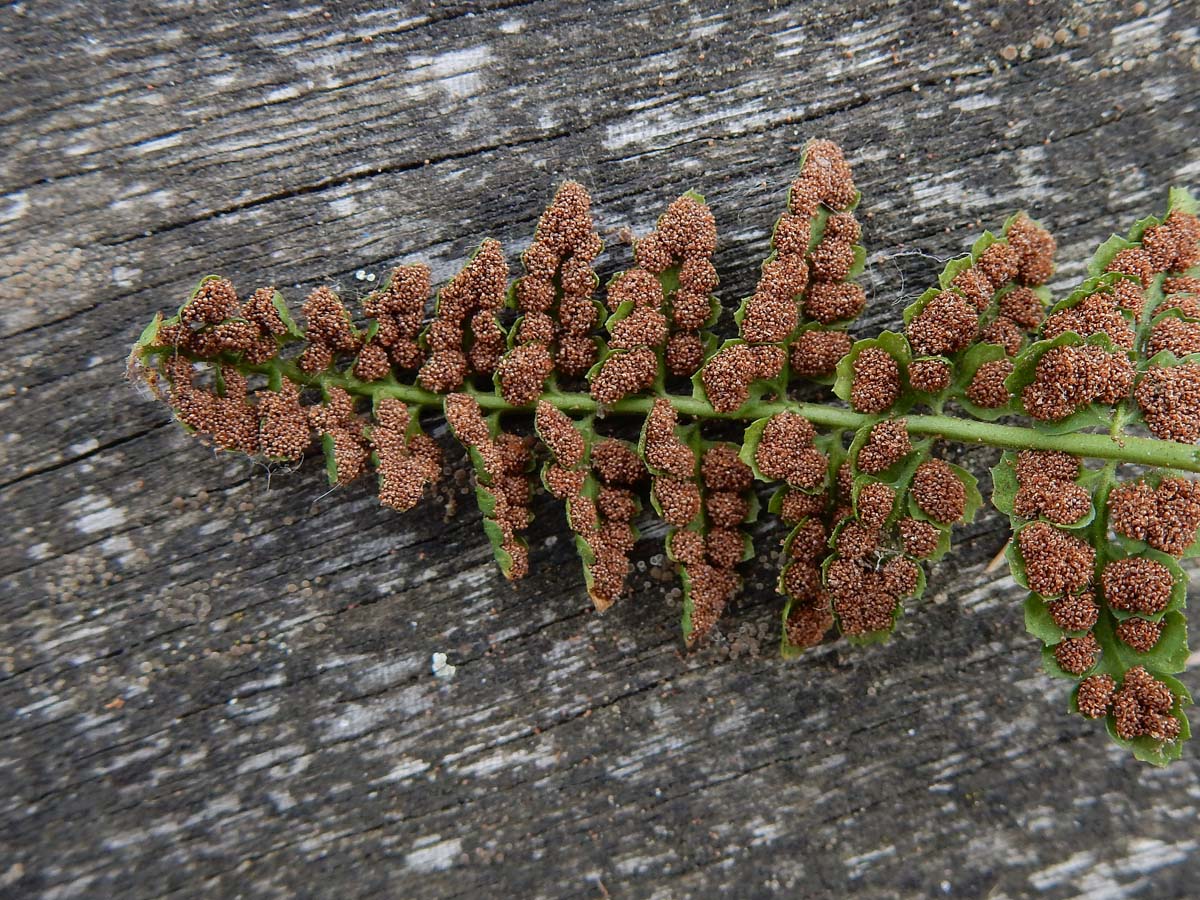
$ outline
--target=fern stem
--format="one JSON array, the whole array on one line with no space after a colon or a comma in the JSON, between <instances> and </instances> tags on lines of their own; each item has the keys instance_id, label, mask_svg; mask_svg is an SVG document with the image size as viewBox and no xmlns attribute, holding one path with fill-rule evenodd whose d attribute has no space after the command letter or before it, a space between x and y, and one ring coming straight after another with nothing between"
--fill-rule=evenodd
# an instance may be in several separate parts
<instances>
[{"instance_id":1,"label":"fern stem","mask_svg":"<svg viewBox=\"0 0 1200 900\"><path fill-rule=\"evenodd\" d=\"M1050 434L1030 427L998 424L944 415L931 414L906 416L909 433L937 437L962 443L979 444L1014 450L1028 449L1061 451L1084 457L1194 472L1200 472L1200 447L1157 439L1098 433ZM671 402L679 413L697 418L751 421L785 411L797 412L815 425L838 429L853 430L876 421L878 417L859 413L847 408L795 401L760 401L748 403L734 413L718 413L705 400L683 396L671 396ZM542 397L567 413L597 413L598 407L588 394L551 392ZM647 414L656 398L647 396L625 399L612 406L607 414ZM495 410L512 409L491 391L474 395L482 407Z\"/></svg>"},{"instance_id":2,"label":"fern stem","mask_svg":"<svg viewBox=\"0 0 1200 900\"><path fill-rule=\"evenodd\" d=\"M905 416L910 434L936 437L961 443L985 445L1010 450L1029 449L1066 452L1083 457L1200 473L1200 449L1196 445L1125 435L1116 427L1112 433L1079 433L1053 434L1025 426L999 424L938 414ZM690 396L667 394L678 413L700 419L749 422L785 411L799 413L818 426L852 431L879 418L842 407L807 402L755 400L730 413L719 413L705 400ZM417 386L399 383L392 378L373 382L362 381L349 372L329 371L313 374L303 373L291 360L275 360L259 365L238 364L238 368L311 386L343 388L352 394L377 399L396 398L412 406L441 408L444 397ZM601 414L599 404L587 393L549 391L540 397L565 412L576 414ZM604 415L646 415L652 408L656 395L628 397L605 409ZM466 389L486 411L531 411L527 408L514 407L491 390Z\"/></svg>"}]
</instances>

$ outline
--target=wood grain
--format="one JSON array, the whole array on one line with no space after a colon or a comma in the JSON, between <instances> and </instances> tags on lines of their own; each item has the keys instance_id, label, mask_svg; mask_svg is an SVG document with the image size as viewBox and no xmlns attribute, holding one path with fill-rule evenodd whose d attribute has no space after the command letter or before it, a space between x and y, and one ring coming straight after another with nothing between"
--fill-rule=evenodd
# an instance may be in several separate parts
<instances>
[{"instance_id":1,"label":"wood grain","mask_svg":"<svg viewBox=\"0 0 1200 900\"><path fill-rule=\"evenodd\" d=\"M647 230L668 201L690 186L706 194L719 219L725 305L748 293L804 139L824 135L846 147L862 191L872 309L860 332L898 324L900 311L976 233L1023 207L1056 230L1064 263L1054 285L1067 290L1096 242L1163 205L1168 184L1197 184L1200 41L1191 4L723 3L544 2L252 5L171 1L150 5L13 4L0 11L0 138L0 507L10 540L0 546L0 894L51 898L117 896L657 897L759 896L1184 897L1200 877L1200 767L1193 753L1163 772L1127 760L1090 724L1065 715L1066 686L1042 676L1011 580L982 571L1006 540L995 513L960 531L955 558L934 568L932 590L888 645L861 651L833 644L789 665L776 658L772 547L780 531L764 525L747 593L712 650L679 653L675 585L656 576L657 539L642 541L634 593L603 618L592 614L557 507L541 498L532 537L535 574L513 588L496 572L469 497L446 523L439 503L402 517L379 508L367 484L326 494L319 459L275 473L195 445L122 380L126 349L154 311L178 305L201 274L219 270L246 290L273 282L294 299L325 281L354 296L368 286L354 275L422 259L444 280L483 235L502 239L514 264L556 182L571 175L589 186L608 241L601 277L629 264L620 229ZM451 680L430 673L435 651L458 667Z\"/></svg>"}]
</instances>

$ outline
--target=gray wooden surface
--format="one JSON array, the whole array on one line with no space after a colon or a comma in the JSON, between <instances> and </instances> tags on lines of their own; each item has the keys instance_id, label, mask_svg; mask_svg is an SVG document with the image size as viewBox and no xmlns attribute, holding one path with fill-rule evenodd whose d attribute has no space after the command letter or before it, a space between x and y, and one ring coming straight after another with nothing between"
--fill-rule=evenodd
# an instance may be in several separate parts
<instances>
[{"instance_id":1,"label":"gray wooden surface","mask_svg":"<svg viewBox=\"0 0 1200 900\"><path fill-rule=\"evenodd\" d=\"M501 237L514 264L556 182L571 175L589 186L608 241L602 276L628 264L620 229L647 230L668 200L694 185L717 211L726 303L748 292L803 140L824 135L844 144L861 186L873 309L861 331L897 324L900 310L977 232L1023 206L1055 228L1065 261L1055 286L1069 287L1094 243L1163 204L1168 183L1200 184L1200 47L1195 4L1093 3L401 3L380 11L358 3L211 5L174 1L131 4L20 3L0 9L0 418L0 523L0 895L55 898L121 896L666 897L753 896L1146 897L1194 897L1200 872L1200 767L1194 750L1165 772L1125 759L1092 724L1066 716L1067 686L1043 676L1010 579L983 569L1005 542L1004 523L993 513L960 531L958 555L934 569L933 588L890 645L864 650L828 645L795 664L778 661L771 527L744 599L714 648L686 657L677 650L678 594L653 569L659 541L643 539L635 593L603 618L591 613L558 510L542 497L532 535L535 574L514 588L495 572L470 497L443 523L444 499L403 517L379 508L367 483L327 494L319 459L276 473L195 444L122 380L126 348L155 310L177 306L200 275L219 270L247 289L274 282L296 299L318 282L361 293L356 275L423 258L444 279L483 235ZM435 651L459 668L450 680L431 675Z\"/></svg>"}]
</instances>

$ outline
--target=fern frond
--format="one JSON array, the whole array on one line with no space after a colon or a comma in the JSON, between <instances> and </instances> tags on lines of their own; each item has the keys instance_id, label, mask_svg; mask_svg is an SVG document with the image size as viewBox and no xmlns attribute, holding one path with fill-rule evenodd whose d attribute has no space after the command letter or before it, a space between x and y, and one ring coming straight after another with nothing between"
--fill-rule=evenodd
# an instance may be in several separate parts
<instances>
[{"instance_id":1,"label":"fern frond","mask_svg":"<svg viewBox=\"0 0 1200 900\"><path fill-rule=\"evenodd\" d=\"M755 289L732 315L738 334L720 335L715 217L702 196L691 191L676 199L634 248L633 267L611 278L601 293L595 268L602 246L584 187L567 181L544 212L514 282L500 242L488 239L435 295L425 266L400 266L353 311L330 288L318 287L303 302L299 325L278 291L263 287L242 300L229 280L208 275L173 317L156 316L133 347L129 369L172 407L182 426L219 447L276 461L299 459L315 440L323 445L329 481L340 486L374 470L383 504L411 510L442 473L442 451L422 423L440 414L471 460L483 523L504 576L517 580L530 569L524 533L537 487L563 502L590 597L599 611L619 600L648 505L667 524L666 551L684 581L683 636L689 648L707 640L740 587L743 564L755 554L747 528L760 514L756 483L774 487L766 511L788 525L781 570L783 656L795 656L836 629L856 644L884 640L926 588L926 565L950 551L955 524L970 521L982 502L973 475L947 461L944 443L982 443L1005 451L992 473L994 505L1012 520L1009 559L1015 579L1028 590L1025 624L1042 643L1047 671L1077 681L1071 707L1089 718L1104 718L1115 740L1156 765L1177 757L1189 733L1187 689L1176 679L1187 661L1185 557L1200 556L1200 485L1187 477L1200 463L1200 221L1191 195L1172 190L1167 210L1100 246L1080 287L1052 305L1053 236L1022 212L977 240L904 313L904 329L852 341L847 329L865 307L857 191L841 149L824 140L807 143ZM792 399L800 381L830 384L837 401L823 404ZM607 422L626 417L642 427L636 445L613 435Z\"/></svg>"}]
</instances>

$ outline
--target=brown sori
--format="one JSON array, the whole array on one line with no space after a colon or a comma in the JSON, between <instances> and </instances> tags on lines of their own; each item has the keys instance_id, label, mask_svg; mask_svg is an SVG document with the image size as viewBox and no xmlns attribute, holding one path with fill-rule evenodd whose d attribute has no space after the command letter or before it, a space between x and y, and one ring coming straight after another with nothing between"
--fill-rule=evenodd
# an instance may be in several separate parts
<instances>
[{"instance_id":1,"label":"brown sori","mask_svg":"<svg viewBox=\"0 0 1200 900\"><path fill-rule=\"evenodd\" d=\"M418 379L422 386L436 393L447 393L460 387L471 372L486 375L493 374L503 343L503 336L496 323L496 314L504 306L507 291L508 267L499 242L490 239L483 242L471 262L439 291L435 318L425 333L424 340L433 352L419 370ZM473 337L471 349L466 346L468 333Z\"/></svg>"}]
</instances>

